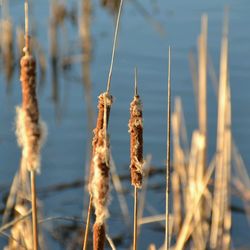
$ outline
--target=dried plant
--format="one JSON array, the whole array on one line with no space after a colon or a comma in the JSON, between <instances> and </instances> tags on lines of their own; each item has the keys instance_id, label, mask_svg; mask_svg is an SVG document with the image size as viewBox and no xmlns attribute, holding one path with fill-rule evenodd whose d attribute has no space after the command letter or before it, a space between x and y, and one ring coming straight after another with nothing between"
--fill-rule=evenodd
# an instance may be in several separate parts
<instances>
[{"instance_id":1,"label":"dried plant","mask_svg":"<svg viewBox=\"0 0 250 250\"><path fill-rule=\"evenodd\" d=\"M139 96L137 90L137 69L135 69L135 90L134 97L130 105L130 118L128 126L129 126L130 140L130 167L131 183L134 187L134 228L133 245L133 249L136 250L137 248L137 219L138 221L137 214L137 188L142 188L143 170L142 171L143 163L143 125L142 108L142 104Z\"/></svg>"},{"instance_id":2,"label":"dried plant","mask_svg":"<svg viewBox=\"0 0 250 250\"><path fill-rule=\"evenodd\" d=\"M108 203L109 179L109 140L107 132L107 128L108 124L110 109L112 102L112 96L109 94L112 74L113 65L118 33L120 18L123 2L123 0L120 3L119 11L116 24L111 60L110 67L107 84L107 91L103 93L99 96L98 115L96 124L96 128L94 130L94 136L92 142L92 156L90 168L89 189L90 196L89 203L89 207L88 211L87 220L83 245L83 250L87 249L88 233L89 229L91 209L93 204L95 211L96 218L95 223L93 229L93 249L98 250L104 249L105 237L105 221L108 216L108 211L107 207Z\"/></svg>"},{"instance_id":3,"label":"dried plant","mask_svg":"<svg viewBox=\"0 0 250 250\"><path fill-rule=\"evenodd\" d=\"M21 67L21 78L20 76L22 91L22 106L16 108L17 115L16 124L16 133L19 146L22 148L22 154L20 174L20 182L24 195L23 197L29 200L29 194L31 191L32 217L32 234L30 233L31 229L28 225L31 225L26 221L16 225L11 232L19 239L24 238L29 238L30 235L33 235L33 240L29 241L25 240L25 246L30 249L29 245L32 243L32 249L37 250L38 248L37 212L36 183L36 178L35 180L36 173L40 171L40 151L45 137L46 131L44 123L40 119L37 99L36 94L36 64L34 59L30 52L28 30L28 3L25 2L25 46L24 50L25 54L21 59L20 63ZM15 210L22 216L27 211L28 202L24 200L17 203ZM30 182L29 182L27 175L29 170L30 174ZM30 183L30 190L27 184ZM23 224L27 222L27 225Z\"/></svg>"}]
</instances>

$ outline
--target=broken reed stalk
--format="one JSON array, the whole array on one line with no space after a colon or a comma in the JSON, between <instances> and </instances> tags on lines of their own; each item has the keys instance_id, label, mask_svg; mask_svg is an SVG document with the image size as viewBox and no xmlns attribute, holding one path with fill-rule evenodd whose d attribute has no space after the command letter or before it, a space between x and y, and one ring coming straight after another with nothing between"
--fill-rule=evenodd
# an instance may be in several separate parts
<instances>
[{"instance_id":1,"label":"broken reed stalk","mask_svg":"<svg viewBox=\"0 0 250 250\"><path fill-rule=\"evenodd\" d=\"M130 163L131 183L134 187L134 219L133 242L133 250L137 250L137 199L137 189L142 187L143 171L142 169L143 165L143 124L142 109L142 105L137 89L137 69L135 69L135 89L133 101L130 104L130 118L128 126L129 126L130 140Z\"/></svg>"},{"instance_id":2,"label":"broken reed stalk","mask_svg":"<svg viewBox=\"0 0 250 250\"><path fill-rule=\"evenodd\" d=\"M121 0L118 13L115 30L113 45L110 68L108 77L107 86L107 90L99 96L98 115L96 127L94 130L94 135L92 143L92 156L90 169L89 186L89 192L90 194L88 216L89 218L92 208L91 210L92 204L95 209L96 219L95 223L93 227L93 250L99 250L104 249L105 237L105 221L108 216L108 212L107 205L108 201L109 179L109 142L107 133L107 129L109 117L110 110L112 102L112 97L109 93L110 87L115 53L120 20L120 17L123 4L123 0ZM88 219L86 227L84 239L83 250L87 250L87 245L88 233L90 221Z\"/></svg>"},{"instance_id":3,"label":"broken reed stalk","mask_svg":"<svg viewBox=\"0 0 250 250\"><path fill-rule=\"evenodd\" d=\"M167 154L166 173L166 214L165 236L165 249L168 250L169 248L169 204L169 200L170 174L170 136L171 116L171 49L169 45L168 56L168 104L167 123L167 127L168 125L167 132Z\"/></svg>"}]
</instances>

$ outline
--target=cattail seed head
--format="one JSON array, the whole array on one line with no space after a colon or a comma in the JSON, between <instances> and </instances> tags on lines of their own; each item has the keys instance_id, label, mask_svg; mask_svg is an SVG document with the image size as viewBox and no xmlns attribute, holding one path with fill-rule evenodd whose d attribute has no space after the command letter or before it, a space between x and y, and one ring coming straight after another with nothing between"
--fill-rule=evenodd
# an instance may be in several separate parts
<instances>
[{"instance_id":1,"label":"cattail seed head","mask_svg":"<svg viewBox=\"0 0 250 250\"><path fill-rule=\"evenodd\" d=\"M105 221L109 214L108 212L109 190L109 137L107 133L107 128L110 110L112 102L112 97L106 92L99 96L98 110L98 114L96 127L94 130L94 135L92 143L92 158L90 170L89 189L90 194L92 197L93 205L95 209L96 221L93 230L94 249L99 250L104 249L105 235Z\"/></svg>"},{"instance_id":2,"label":"cattail seed head","mask_svg":"<svg viewBox=\"0 0 250 250\"><path fill-rule=\"evenodd\" d=\"M24 162L28 170L33 171L31 170L39 171L40 163L40 150L45 137L46 131L46 127L44 123L40 121L39 116L39 112L37 99L36 94L36 64L34 58L27 52L21 59L20 63L21 65L21 75L20 79L22 88L22 106L16 109L17 114L17 118L16 122L17 126L16 131L17 136L19 145L23 148L22 153Z\"/></svg>"},{"instance_id":3,"label":"cattail seed head","mask_svg":"<svg viewBox=\"0 0 250 250\"><path fill-rule=\"evenodd\" d=\"M107 131L103 131L105 127L107 127L109 118L110 110L112 103L112 96L111 96L105 92L98 97L99 100L98 105L98 115L96 125L96 127L93 131L94 134L92 142L92 159L90 167L89 186L89 190L90 194L92 194L92 190L91 185L94 173L94 160L93 160L96 154L96 148L99 146L103 144L103 140L100 140L101 138L105 137L100 135L103 134L104 136L104 132L107 133L105 132ZM104 123L104 114L106 111L106 125ZM106 106L106 110L105 112L105 108Z\"/></svg>"},{"instance_id":4,"label":"cattail seed head","mask_svg":"<svg viewBox=\"0 0 250 250\"><path fill-rule=\"evenodd\" d=\"M130 164L131 178L131 184L138 188L141 188L142 184L143 174L142 168L143 164L143 125L142 108L142 104L139 95L135 95L133 100L130 105L130 118L129 122L130 144L130 156L131 160Z\"/></svg>"}]
</instances>

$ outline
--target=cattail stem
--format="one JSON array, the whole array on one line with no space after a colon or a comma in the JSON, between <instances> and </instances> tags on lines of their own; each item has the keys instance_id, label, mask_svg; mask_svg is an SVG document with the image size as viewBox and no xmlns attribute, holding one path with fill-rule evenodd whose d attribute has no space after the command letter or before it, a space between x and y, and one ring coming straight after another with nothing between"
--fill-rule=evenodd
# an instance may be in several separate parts
<instances>
[{"instance_id":1,"label":"cattail stem","mask_svg":"<svg viewBox=\"0 0 250 250\"><path fill-rule=\"evenodd\" d=\"M168 128L167 129L167 155L166 174L166 217L165 236L165 249L168 250L169 248L169 200L170 174L170 135L171 115L171 49L169 46L168 55L168 105L167 124Z\"/></svg>"},{"instance_id":2,"label":"cattail stem","mask_svg":"<svg viewBox=\"0 0 250 250\"><path fill-rule=\"evenodd\" d=\"M24 6L25 10L25 45L27 52L29 49L29 25L28 10L28 0L25 0Z\"/></svg>"},{"instance_id":3,"label":"cattail stem","mask_svg":"<svg viewBox=\"0 0 250 250\"><path fill-rule=\"evenodd\" d=\"M34 170L33 170L31 171L30 172L31 185L32 205L32 219L33 237L33 250L37 250L38 248L38 238L37 215L37 208L36 199L37 201L36 194L36 174Z\"/></svg>"},{"instance_id":4,"label":"cattail stem","mask_svg":"<svg viewBox=\"0 0 250 250\"><path fill-rule=\"evenodd\" d=\"M117 37L119 28L120 18L122 8L123 4L123 0L121 0L118 13L116 24L114 38L112 52L110 68L108 77L107 88L107 93L109 93L111 81L113 65L114 61L115 49L116 51Z\"/></svg>"},{"instance_id":5,"label":"cattail stem","mask_svg":"<svg viewBox=\"0 0 250 250\"><path fill-rule=\"evenodd\" d=\"M90 195L89 202L88 211L86 224L85 233L84 237L83 250L86 250L87 248L88 235L89 231L90 221L90 217L92 209L92 195Z\"/></svg>"},{"instance_id":6,"label":"cattail stem","mask_svg":"<svg viewBox=\"0 0 250 250\"><path fill-rule=\"evenodd\" d=\"M134 188L134 223L133 238L133 250L137 250L137 224L138 218L137 219L138 212L137 214L138 208L138 200L137 195L138 193L136 185Z\"/></svg>"}]
</instances>

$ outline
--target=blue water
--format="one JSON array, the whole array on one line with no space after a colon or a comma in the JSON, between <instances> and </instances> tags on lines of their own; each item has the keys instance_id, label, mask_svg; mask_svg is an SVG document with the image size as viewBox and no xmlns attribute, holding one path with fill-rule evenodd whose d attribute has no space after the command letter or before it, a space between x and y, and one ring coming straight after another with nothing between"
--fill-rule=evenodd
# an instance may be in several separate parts
<instances>
[{"instance_id":1,"label":"blue water","mask_svg":"<svg viewBox=\"0 0 250 250\"><path fill-rule=\"evenodd\" d=\"M197 1L173 1L157 0L145 1L139 0L151 18L145 17L133 1L126 1L121 19L121 25L111 87L111 92L115 99L111 113L110 124L112 153L119 173L126 173L129 160L129 137L128 132L129 106L133 93L133 70L136 65L139 70L138 82L140 94L144 104L144 140L145 144L144 155L151 154L153 166L164 166L166 155L167 74L167 56L168 46L172 46L172 97L181 96L187 127L189 142L193 131L197 126L197 117L191 77L188 61L189 49L195 49L200 28L200 19L203 12L208 13L208 50L214 64L218 77L220 46L224 7L228 5L230 9L229 51L230 79L232 98L232 126L233 136L247 166L250 164L249 144L250 134L249 98L250 84L250 33L247 29L250 24L250 2L246 0ZM39 86L39 102L41 115L47 123L49 134L42 152L42 170L38 180L38 189L60 183L71 182L77 179L84 179L84 166L87 159L87 150L88 128L84 90L81 79L82 75L79 62L73 65L66 75L59 69L58 89L59 100L57 105L51 100L52 79L48 56L49 52L48 26L49 22L49 1L36 0L31 6L32 20L35 24L35 34L47 56L48 69L43 84ZM6 192L19 165L20 151L17 145L14 130L15 106L21 103L20 83L18 70L15 71L10 84L12 89L8 92L4 74L1 69L0 81L0 189ZM93 8L91 28L93 50L90 75L93 89L93 106L96 107L98 94L105 90L110 60L114 26L114 16L106 9L101 7L99 1L95 0L91 2ZM42 199L44 216L82 216L83 202L83 189L79 188L50 194ZM209 160L215 152L216 123L217 117L216 98L209 78L208 99ZM78 29L66 21L67 36L60 35L59 49L62 55L80 54L80 43ZM233 243L237 246L249 243L246 233L249 228L243 215L233 215ZM151 226L143 226L139 243L140 249L145 249L153 241L159 247L163 241L163 233L153 230ZM109 232L111 236L122 230L122 220L115 193L110 206ZM15 24L23 27L23 4L19 1L9 1L11 18ZM154 205L160 214L164 212L164 192L148 191L147 202ZM49 249L62 249L48 236ZM152 23L151 19L161 25L164 34L160 34ZM68 6L75 6L81 1L67 1ZM0 237L0 249L6 244L6 239ZM132 210L132 195L127 195L129 206ZM152 179L152 183L164 182L163 177L156 179ZM65 49L62 42L67 43Z\"/></svg>"}]
</instances>

